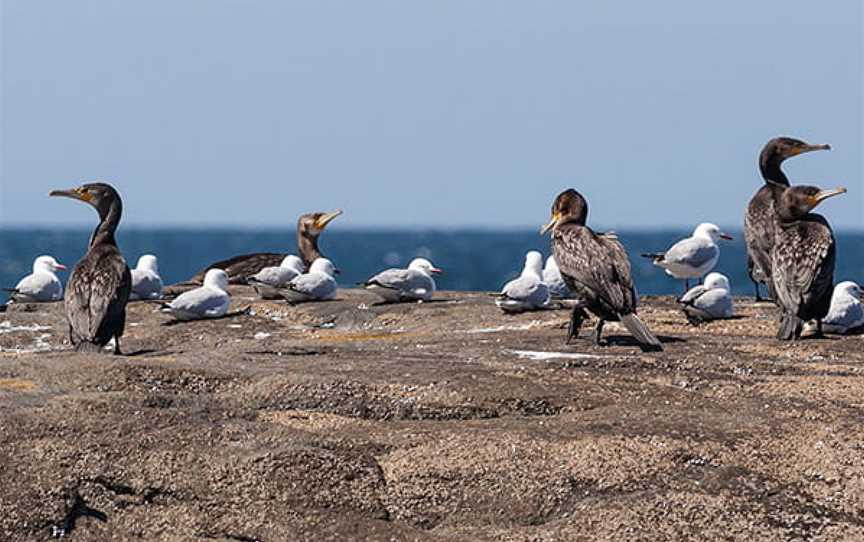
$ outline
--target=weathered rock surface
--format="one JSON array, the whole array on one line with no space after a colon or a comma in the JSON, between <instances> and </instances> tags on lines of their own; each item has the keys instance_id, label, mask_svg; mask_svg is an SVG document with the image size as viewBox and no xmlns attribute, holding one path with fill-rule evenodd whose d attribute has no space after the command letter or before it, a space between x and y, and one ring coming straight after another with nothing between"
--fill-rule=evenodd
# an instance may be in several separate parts
<instances>
[{"instance_id":1,"label":"weathered rock surface","mask_svg":"<svg viewBox=\"0 0 864 542\"><path fill-rule=\"evenodd\" d=\"M504 316L484 294L442 293L438 302L373 307L374 297L362 291L344 290L337 301L295 307L253 300L250 288L233 289L235 309L252 305L252 314L214 321L165 325L171 319L146 302L131 304L123 357L77 354L68 350L62 305L19 305L0 316L0 540L46 540L64 533L67 540L227 541L368 540L464 541L669 540L863 540L864 529L864 338L857 336L783 344L774 340L774 307L738 299L740 318L692 329L669 298L647 298L640 314L665 342L665 353L642 353L614 323L607 326L612 345L594 348L586 339L564 347L567 310Z\"/></svg>"}]
</instances>

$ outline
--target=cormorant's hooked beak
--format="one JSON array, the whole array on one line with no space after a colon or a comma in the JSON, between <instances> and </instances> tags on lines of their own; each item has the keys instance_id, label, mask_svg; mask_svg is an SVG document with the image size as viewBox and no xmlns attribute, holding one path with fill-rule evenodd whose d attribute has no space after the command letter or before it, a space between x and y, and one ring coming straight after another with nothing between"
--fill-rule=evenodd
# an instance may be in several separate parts
<instances>
[{"instance_id":1,"label":"cormorant's hooked beak","mask_svg":"<svg viewBox=\"0 0 864 542\"><path fill-rule=\"evenodd\" d=\"M555 212L557 213L553 213L549 222L541 227L540 231L540 235L544 235L555 226L560 218L560 213Z\"/></svg>"},{"instance_id":2,"label":"cormorant's hooked beak","mask_svg":"<svg viewBox=\"0 0 864 542\"><path fill-rule=\"evenodd\" d=\"M87 190L79 187L79 188L64 190L52 190L49 194L49 196L65 197L89 203L92 201L93 197Z\"/></svg>"},{"instance_id":3,"label":"cormorant's hooked beak","mask_svg":"<svg viewBox=\"0 0 864 542\"><path fill-rule=\"evenodd\" d=\"M822 190L816 194L812 197L814 205L818 204L824 200L831 197L842 194L846 193L847 189L844 187L839 187L835 189Z\"/></svg>"},{"instance_id":4,"label":"cormorant's hooked beak","mask_svg":"<svg viewBox=\"0 0 864 542\"><path fill-rule=\"evenodd\" d=\"M801 147L796 147L791 150L790 156L794 156L805 153L810 152L822 150L830 150L831 148L830 144L808 144Z\"/></svg>"},{"instance_id":5,"label":"cormorant's hooked beak","mask_svg":"<svg viewBox=\"0 0 864 542\"><path fill-rule=\"evenodd\" d=\"M319 218L315 220L314 224L317 230L321 230L325 229L328 224L343 213L342 209L338 209L332 212L322 214Z\"/></svg>"}]
</instances>

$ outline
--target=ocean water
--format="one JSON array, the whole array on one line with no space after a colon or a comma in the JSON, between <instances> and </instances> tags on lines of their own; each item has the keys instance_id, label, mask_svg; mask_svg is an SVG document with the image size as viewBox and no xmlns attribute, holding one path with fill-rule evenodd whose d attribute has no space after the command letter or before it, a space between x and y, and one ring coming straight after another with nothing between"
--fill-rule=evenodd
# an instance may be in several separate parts
<instances>
[{"instance_id":1,"label":"ocean water","mask_svg":"<svg viewBox=\"0 0 864 542\"><path fill-rule=\"evenodd\" d=\"M549 237L541 237L536 230L494 231L445 231L341 230L337 228L326 232L320 238L320 248L342 272L338 278L341 285L350 286L387 267L404 266L416 255L427 257L446 272L437 281L440 289L487 291L497 290L508 280L519 274L526 251L536 249L546 255L550 254ZM259 251L296 252L293 232L278 230L184 229L153 229L125 228L121 227L117 236L120 247L131 266L145 253L157 254L161 273L167 285L186 279L210 263L235 255ZM0 287L11 287L31 269L33 259L42 254L50 254L71 268L85 252L91 230L77 229L2 229L0 233ZM619 238L630 254L635 284L640 294L681 294L681 282L670 277L638 254L664 250L677 240L690 235L688 230L669 231L618 231ZM753 288L746 274L746 254L741 232L730 232L736 239L721 244L721 257L716 269L729 277L735 295L753 295ZM864 233L837 232L838 256L835 280L864 281ZM68 272L60 276L65 283Z\"/></svg>"}]
</instances>

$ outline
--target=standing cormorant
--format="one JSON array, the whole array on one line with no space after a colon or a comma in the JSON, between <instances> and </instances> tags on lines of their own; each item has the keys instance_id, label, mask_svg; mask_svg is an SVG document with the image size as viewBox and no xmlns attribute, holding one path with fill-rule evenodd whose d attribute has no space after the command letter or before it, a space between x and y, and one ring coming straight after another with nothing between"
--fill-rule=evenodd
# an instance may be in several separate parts
<instances>
[{"instance_id":1,"label":"standing cormorant","mask_svg":"<svg viewBox=\"0 0 864 542\"><path fill-rule=\"evenodd\" d=\"M586 308L600 319L593 333L594 344L601 344L601 333L605 321L620 321L646 350L662 350L661 343L637 316L636 311L638 300L631 276L630 263L624 248L615 236L597 234L586 225L588 206L582 195L575 190L568 189L557 196L552 206L551 219L541 230L541 235L552 229L552 251L567 285L580 302L574 307L568 332L567 342L578 335Z\"/></svg>"},{"instance_id":2,"label":"standing cormorant","mask_svg":"<svg viewBox=\"0 0 864 542\"><path fill-rule=\"evenodd\" d=\"M132 282L130 269L116 245L115 232L121 218L122 204L120 196L112 186L104 183L89 183L70 190L54 190L49 195L67 197L85 202L96 209L101 220L92 235L87 253L75 266L67 284L64 298L70 333L70 340L77 351L101 352L103 347L113 338L115 354L121 354L119 340L124 332L127 302L130 294Z\"/></svg>"},{"instance_id":3,"label":"standing cormorant","mask_svg":"<svg viewBox=\"0 0 864 542\"><path fill-rule=\"evenodd\" d=\"M759 155L759 169L766 184L760 188L750 201L745 214L745 238L748 257L747 261L748 273L754 284L757 302L762 300L758 284L763 283L771 289L771 252L775 233L772 191L767 184L772 182L788 187L790 183L781 168L782 163L788 158L804 153L819 150L830 150L830 144L809 144L794 138L778 137L767 142Z\"/></svg>"},{"instance_id":4,"label":"standing cormorant","mask_svg":"<svg viewBox=\"0 0 864 542\"><path fill-rule=\"evenodd\" d=\"M288 254L282 253L254 253L237 256L221 261L212 264L181 285L192 284L201 284L207 271L214 268L223 270L228 274L230 284L246 284L248 277L254 275L266 267L278 267ZM297 241L298 251L303 262L308 269L317 258L322 257L318 247L318 237L330 222L342 214L341 209L328 213L318 212L301 215L298 220L297 227Z\"/></svg>"},{"instance_id":5,"label":"standing cormorant","mask_svg":"<svg viewBox=\"0 0 864 542\"><path fill-rule=\"evenodd\" d=\"M825 217L809 212L826 198L845 193L845 188L826 190L813 186L801 186L789 187L773 183L769 186L774 199L773 206L776 217L776 228L771 261L772 294L781 310L781 321L777 336L780 340L793 340L800 337L804 323L809 320L816 320L817 335L822 333L821 321L828 313L832 296L836 249L832 230Z\"/></svg>"}]
</instances>

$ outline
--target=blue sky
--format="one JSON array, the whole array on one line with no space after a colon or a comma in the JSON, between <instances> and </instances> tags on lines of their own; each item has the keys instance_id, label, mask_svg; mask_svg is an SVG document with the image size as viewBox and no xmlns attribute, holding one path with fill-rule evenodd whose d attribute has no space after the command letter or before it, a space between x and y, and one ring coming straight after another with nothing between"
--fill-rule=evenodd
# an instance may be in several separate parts
<instances>
[{"instance_id":1,"label":"blue sky","mask_svg":"<svg viewBox=\"0 0 864 542\"><path fill-rule=\"evenodd\" d=\"M759 184L756 156L767 138L783 134L832 144L834 150L791 159L786 168L793 181L848 186L850 194L828 201L821 209L837 228L864 228L862 49L862 6L860 0L808 1L646 2L402 1L150 0L146 2L0 0L0 45L2 49L0 111L0 224L93 224L92 212L66 200L48 199L48 190L92 179L110 179L125 197L125 224L284 226L306 210L345 208L339 227L394 226L536 226L545 220L556 192L572 185L588 196L593 224L614 228L688 226L707 219L725 226L740 226L744 206Z\"/></svg>"}]
</instances>

